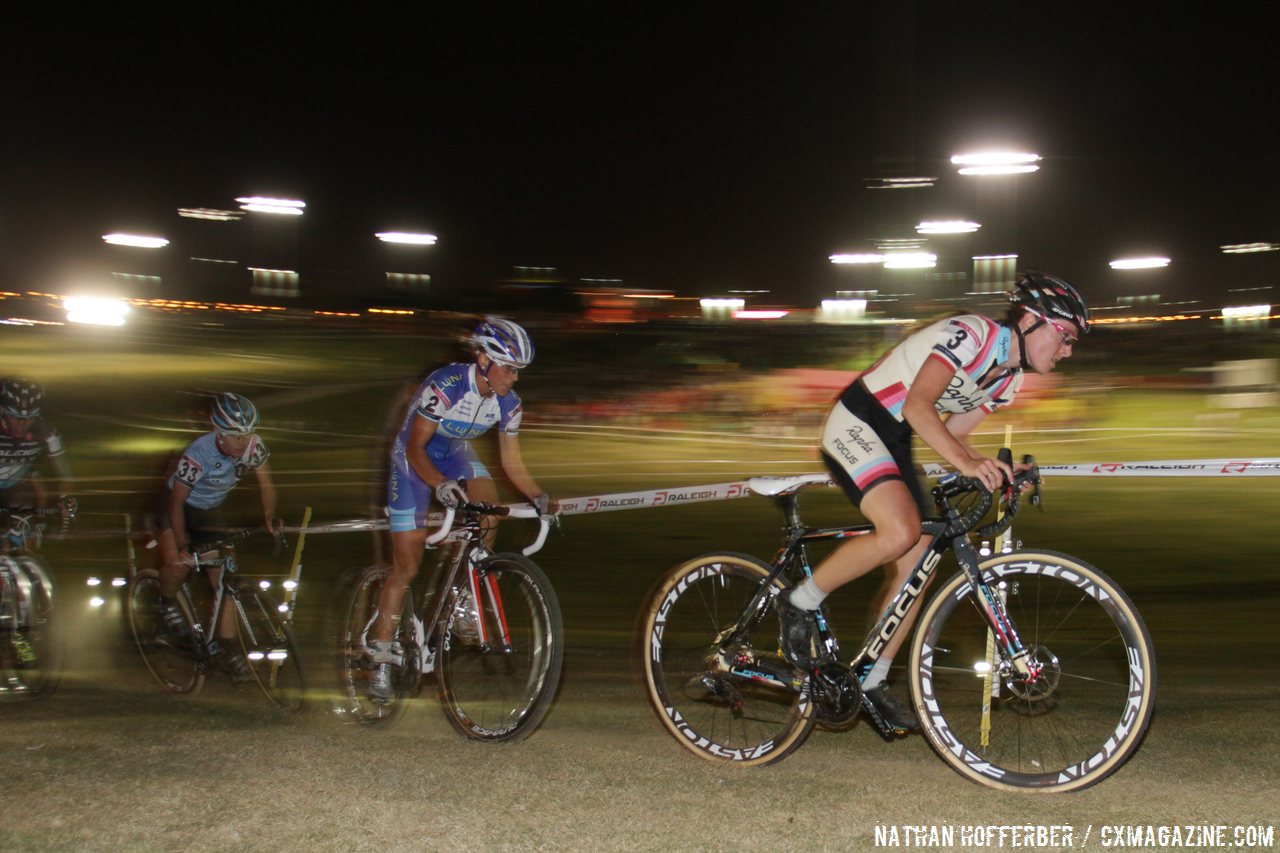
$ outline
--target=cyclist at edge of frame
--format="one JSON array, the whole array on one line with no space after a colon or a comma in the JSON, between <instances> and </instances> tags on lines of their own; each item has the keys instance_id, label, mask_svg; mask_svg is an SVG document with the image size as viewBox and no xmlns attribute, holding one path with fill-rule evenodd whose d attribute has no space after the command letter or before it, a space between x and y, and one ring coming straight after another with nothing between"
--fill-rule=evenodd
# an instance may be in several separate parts
<instances>
[{"instance_id":1,"label":"cyclist at edge of frame","mask_svg":"<svg viewBox=\"0 0 1280 853\"><path fill-rule=\"evenodd\" d=\"M190 569L188 562L194 550L227 529L220 506L244 475L252 470L258 483L264 523L270 530L278 530L280 522L274 518L278 496L267 461L271 452L255 433L261 416L252 402L239 394L226 392L215 395L209 415L213 430L189 443L167 480L155 521L160 555L158 616L168 633L184 637L188 630L175 598ZM216 629L219 664L237 685L254 678L242 656L233 653L236 634L235 612L227 606ZM210 569L209 580L214 589L218 588L220 569Z\"/></svg>"},{"instance_id":2,"label":"cyclist at edge of frame","mask_svg":"<svg viewBox=\"0 0 1280 853\"><path fill-rule=\"evenodd\" d=\"M41 417L45 390L40 384L23 379L6 378L0 381L0 408L3 412L0 422L0 514L6 507L29 506L44 509L48 495L36 466L46 458L51 472L50 484L57 496L57 506L65 522L74 518L78 508L76 499L68 493L74 484L60 435L56 429Z\"/></svg>"},{"instance_id":3,"label":"cyclist at edge of frame","mask_svg":"<svg viewBox=\"0 0 1280 853\"><path fill-rule=\"evenodd\" d=\"M392 570L378 597L378 617L368 644L369 659L377 665L367 691L371 700L384 705L394 697L390 667L400 662L401 650L392 641L396 617L402 611L404 595L420 568L427 536L427 513L432 497L449 509L468 501L497 503L498 494L491 475L469 444L496 424L501 467L512 485L543 514L554 511L555 503L528 473L517 440L523 412L519 396L512 390L520 372L532 363L535 349L525 329L512 321L490 316L483 319L468 340L475 361L449 364L429 374L419 387L392 445L387 495L392 547ZM497 525L489 520L486 541L491 544Z\"/></svg>"},{"instance_id":4,"label":"cyclist at edge of frame","mask_svg":"<svg viewBox=\"0 0 1280 853\"><path fill-rule=\"evenodd\" d=\"M921 534L922 513L930 511L913 467L911 441L914 433L956 470L994 491L1015 472L1002 461L982 454L967 438L989 413L1012 402L1027 370L1048 375L1089 329L1089 309L1078 291L1067 281L1043 272L1026 270L1016 280L1007 317L1001 323L979 314L964 314L937 321L901 341L844 390L826 419L820 454L837 484L874 526L874 532L847 541L820 563L811 576L777 599L783 652L792 664L803 667L808 661L814 624L813 613L830 592L886 563L886 579L874 603L874 613L882 615L917 564L930 540ZM893 658L907 636L916 613L911 610L876 661L863 664L858 673L865 694L891 725L903 730L919 730L916 714L889 694L887 679Z\"/></svg>"}]
</instances>

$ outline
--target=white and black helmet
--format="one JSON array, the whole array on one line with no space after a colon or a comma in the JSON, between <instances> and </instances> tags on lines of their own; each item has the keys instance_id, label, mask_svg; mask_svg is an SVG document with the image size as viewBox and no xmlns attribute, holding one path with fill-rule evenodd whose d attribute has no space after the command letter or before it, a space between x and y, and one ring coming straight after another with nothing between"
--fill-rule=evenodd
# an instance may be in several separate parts
<instances>
[{"instance_id":1,"label":"white and black helmet","mask_svg":"<svg viewBox=\"0 0 1280 853\"><path fill-rule=\"evenodd\" d=\"M477 326L471 342L478 352L483 352L492 360L504 366L523 370L532 363L534 356L534 347L528 334L519 324L496 317L488 316Z\"/></svg>"},{"instance_id":2,"label":"white and black helmet","mask_svg":"<svg viewBox=\"0 0 1280 853\"><path fill-rule=\"evenodd\" d=\"M245 435L253 433L259 424L259 414L253 403L244 396L229 392L224 392L215 396L211 409L210 419L214 428L218 433L226 435Z\"/></svg>"},{"instance_id":3,"label":"white and black helmet","mask_svg":"<svg viewBox=\"0 0 1280 853\"><path fill-rule=\"evenodd\" d=\"M22 379L5 379L0 386L0 406L6 414L22 419L31 419L40 416L44 394L44 389L40 384Z\"/></svg>"},{"instance_id":4,"label":"white and black helmet","mask_svg":"<svg viewBox=\"0 0 1280 853\"><path fill-rule=\"evenodd\" d=\"M1010 301L1015 305L1021 305L1032 309L1045 319L1052 317L1074 323L1082 335L1088 332L1090 325L1090 312L1084 299L1075 287L1060 277L1034 270L1027 270L1019 275L1014 291L1010 295Z\"/></svg>"}]
</instances>

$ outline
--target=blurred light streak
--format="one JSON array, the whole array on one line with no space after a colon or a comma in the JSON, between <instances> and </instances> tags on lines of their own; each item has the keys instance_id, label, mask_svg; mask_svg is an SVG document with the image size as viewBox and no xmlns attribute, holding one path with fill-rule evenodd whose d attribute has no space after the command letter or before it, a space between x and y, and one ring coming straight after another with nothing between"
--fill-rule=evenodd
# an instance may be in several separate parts
<instances>
[{"instance_id":1,"label":"blurred light streak","mask_svg":"<svg viewBox=\"0 0 1280 853\"><path fill-rule=\"evenodd\" d=\"M904 252L893 255L887 255L883 265L885 269L922 269L935 267L937 259L935 254L920 252Z\"/></svg>"},{"instance_id":2,"label":"blurred light streak","mask_svg":"<svg viewBox=\"0 0 1280 853\"><path fill-rule=\"evenodd\" d=\"M406 232L380 232L375 234L378 239L386 243L413 245L434 245L437 241L437 236L433 234Z\"/></svg>"},{"instance_id":3,"label":"blurred light streak","mask_svg":"<svg viewBox=\"0 0 1280 853\"><path fill-rule=\"evenodd\" d=\"M1225 319L1264 319L1269 317L1272 306L1268 304L1259 304L1261 305L1243 306L1230 306L1221 308L1221 316Z\"/></svg>"},{"instance_id":4,"label":"blurred light streak","mask_svg":"<svg viewBox=\"0 0 1280 853\"><path fill-rule=\"evenodd\" d=\"M831 321L851 321L859 319L866 315L867 299L828 299L821 302L821 315L824 320Z\"/></svg>"},{"instance_id":5,"label":"blurred light streak","mask_svg":"<svg viewBox=\"0 0 1280 853\"><path fill-rule=\"evenodd\" d=\"M912 176L910 177L895 177L876 179L872 179L867 182L867 189L912 189L933 187L937 180L937 176Z\"/></svg>"},{"instance_id":6,"label":"blurred light streak","mask_svg":"<svg viewBox=\"0 0 1280 853\"><path fill-rule=\"evenodd\" d=\"M1263 252L1280 251L1280 244L1267 242L1257 242L1253 243L1224 245L1220 246L1221 251L1226 254L1242 254Z\"/></svg>"},{"instance_id":7,"label":"blurred light streak","mask_svg":"<svg viewBox=\"0 0 1280 853\"><path fill-rule=\"evenodd\" d=\"M834 254L829 257L830 262L834 264L881 264L885 259L885 255L877 253L846 253L844 254Z\"/></svg>"},{"instance_id":8,"label":"blurred light streak","mask_svg":"<svg viewBox=\"0 0 1280 853\"><path fill-rule=\"evenodd\" d=\"M281 215L302 215L305 207L305 202L298 200L254 196L237 198L236 200L245 211Z\"/></svg>"},{"instance_id":9,"label":"blurred light streak","mask_svg":"<svg viewBox=\"0 0 1280 853\"><path fill-rule=\"evenodd\" d=\"M922 234L944 234L973 233L980 229L981 225L975 222L962 220L939 220L937 221L923 221L917 225L916 232Z\"/></svg>"},{"instance_id":10,"label":"blurred light streak","mask_svg":"<svg viewBox=\"0 0 1280 853\"><path fill-rule=\"evenodd\" d=\"M753 310L743 310L735 311L733 315L736 319L779 319L788 315L791 312L787 310L778 310L757 309Z\"/></svg>"},{"instance_id":11,"label":"blurred light streak","mask_svg":"<svg viewBox=\"0 0 1280 853\"><path fill-rule=\"evenodd\" d=\"M416 312L406 309L394 309L370 308L366 311L371 314L394 315L412 315Z\"/></svg>"},{"instance_id":12,"label":"blurred light streak","mask_svg":"<svg viewBox=\"0 0 1280 853\"><path fill-rule=\"evenodd\" d=\"M109 244L128 247L156 249L165 247L169 244L169 240L162 237L121 233L111 233L102 236L103 241Z\"/></svg>"},{"instance_id":13,"label":"blurred light streak","mask_svg":"<svg viewBox=\"0 0 1280 853\"><path fill-rule=\"evenodd\" d=\"M215 221L236 221L243 218L243 214L236 211L202 208L178 208L179 217Z\"/></svg>"},{"instance_id":14,"label":"blurred light streak","mask_svg":"<svg viewBox=\"0 0 1280 853\"><path fill-rule=\"evenodd\" d=\"M992 151L956 155L951 158L952 164L959 167L958 174L979 176L1028 173L1039 170L1040 155L1034 153L1024 152Z\"/></svg>"},{"instance_id":15,"label":"blurred light streak","mask_svg":"<svg viewBox=\"0 0 1280 853\"><path fill-rule=\"evenodd\" d=\"M1126 270L1160 268L1168 266L1172 261L1168 257L1144 257L1112 260L1109 265L1112 269L1119 270Z\"/></svg>"},{"instance_id":16,"label":"blurred light streak","mask_svg":"<svg viewBox=\"0 0 1280 853\"><path fill-rule=\"evenodd\" d=\"M63 302L68 322L82 324L112 326L122 326L125 322L125 316L130 310L128 302L120 299L97 297L68 297Z\"/></svg>"}]
</instances>

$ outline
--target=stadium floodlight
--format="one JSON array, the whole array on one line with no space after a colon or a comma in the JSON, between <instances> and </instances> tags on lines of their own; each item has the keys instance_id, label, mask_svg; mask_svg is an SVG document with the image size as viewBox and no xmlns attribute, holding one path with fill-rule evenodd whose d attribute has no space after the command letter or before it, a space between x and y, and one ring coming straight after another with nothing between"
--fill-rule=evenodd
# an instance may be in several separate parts
<instances>
[{"instance_id":1,"label":"stadium floodlight","mask_svg":"<svg viewBox=\"0 0 1280 853\"><path fill-rule=\"evenodd\" d=\"M100 608L104 606L106 602L105 599L99 596L94 596L89 599L90 606L94 608Z\"/></svg>"},{"instance_id":2,"label":"stadium floodlight","mask_svg":"<svg viewBox=\"0 0 1280 853\"><path fill-rule=\"evenodd\" d=\"M436 235L425 233L401 232L380 232L375 234L378 239L387 243L411 245L434 245L437 241Z\"/></svg>"},{"instance_id":3,"label":"stadium floodlight","mask_svg":"<svg viewBox=\"0 0 1280 853\"><path fill-rule=\"evenodd\" d=\"M304 201L299 200L254 196L236 198L237 203L246 211L279 215L302 215L306 206Z\"/></svg>"},{"instance_id":4,"label":"stadium floodlight","mask_svg":"<svg viewBox=\"0 0 1280 853\"><path fill-rule=\"evenodd\" d=\"M69 297L64 300L63 304L68 322L83 324L113 326L122 326L125 322L125 316L130 310L128 303L121 299L96 297Z\"/></svg>"},{"instance_id":5,"label":"stadium floodlight","mask_svg":"<svg viewBox=\"0 0 1280 853\"><path fill-rule=\"evenodd\" d=\"M842 253L829 256L830 263L837 264L855 265L862 264L879 264L884 262L885 256L879 253Z\"/></svg>"},{"instance_id":6,"label":"stadium floodlight","mask_svg":"<svg viewBox=\"0 0 1280 853\"><path fill-rule=\"evenodd\" d=\"M1154 256L1111 260L1109 266L1114 270L1130 270L1160 268L1168 266L1171 262L1171 258Z\"/></svg>"},{"instance_id":7,"label":"stadium floodlight","mask_svg":"<svg viewBox=\"0 0 1280 853\"><path fill-rule=\"evenodd\" d=\"M163 237L122 233L112 233L101 236L104 242L113 245L141 248L156 249L165 247L169 244L169 240Z\"/></svg>"},{"instance_id":8,"label":"stadium floodlight","mask_svg":"<svg viewBox=\"0 0 1280 853\"><path fill-rule=\"evenodd\" d=\"M921 269L932 268L936 266L937 259L936 255L925 252L905 252L894 254L886 255L883 266L886 269Z\"/></svg>"},{"instance_id":9,"label":"stadium floodlight","mask_svg":"<svg viewBox=\"0 0 1280 853\"><path fill-rule=\"evenodd\" d=\"M867 182L868 189L913 189L933 187L937 180L937 176L925 176L894 177L871 179Z\"/></svg>"},{"instance_id":10,"label":"stadium floodlight","mask_svg":"<svg viewBox=\"0 0 1280 853\"><path fill-rule=\"evenodd\" d=\"M975 222L964 220L939 220L937 221L923 221L917 225L916 230L919 234L930 235L973 233L980 229L981 225Z\"/></svg>"},{"instance_id":11,"label":"stadium floodlight","mask_svg":"<svg viewBox=\"0 0 1280 853\"><path fill-rule=\"evenodd\" d=\"M958 174L979 176L1030 173L1039 170L1038 162L1042 159L1038 154L1026 152L994 151L955 155L951 159L952 164L958 166Z\"/></svg>"},{"instance_id":12,"label":"stadium floodlight","mask_svg":"<svg viewBox=\"0 0 1280 853\"><path fill-rule=\"evenodd\" d=\"M735 311L733 315L735 319L779 319L786 316L791 312L787 310L753 309Z\"/></svg>"}]
</instances>

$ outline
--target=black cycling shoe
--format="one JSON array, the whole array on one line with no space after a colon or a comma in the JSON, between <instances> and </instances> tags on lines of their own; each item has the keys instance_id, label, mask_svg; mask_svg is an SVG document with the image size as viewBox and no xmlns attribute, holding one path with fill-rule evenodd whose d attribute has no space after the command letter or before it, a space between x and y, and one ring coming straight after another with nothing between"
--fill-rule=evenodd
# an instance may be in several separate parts
<instances>
[{"instance_id":1,"label":"black cycling shoe","mask_svg":"<svg viewBox=\"0 0 1280 853\"><path fill-rule=\"evenodd\" d=\"M254 680L254 676L245 658L241 655L221 648L217 654L219 667L229 676L233 684L237 686L248 683ZM236 642L232 640L223 642Z\"/></svg>"},{"instance_id":2,"label":"black cycling shoe","mask_svg":"<svg viewBox=\"0 0 1280 853\"><path fill-rule=\"evenodd\" d=\"M790 601L790 591L785 591L775 596L774 602L780 625L780 646L784 656L792 666L804 669L812 665L812 639L814 631L814 612L794 606Z\"/></svg>"},{"instance_id":3,"label":"black cycling shoe","mask_svg":"<svg viewBox=\"0 0 1280 853\"><path fill-rule=\"evenodd\" d=\"M890 725L902 731L920 731L920 725L914 710L898 702L888 691L888 686L886 682L882 682L876 687L864 690L863 694L885 721Z\"/></svg>"}]
</instances>

